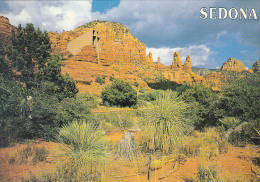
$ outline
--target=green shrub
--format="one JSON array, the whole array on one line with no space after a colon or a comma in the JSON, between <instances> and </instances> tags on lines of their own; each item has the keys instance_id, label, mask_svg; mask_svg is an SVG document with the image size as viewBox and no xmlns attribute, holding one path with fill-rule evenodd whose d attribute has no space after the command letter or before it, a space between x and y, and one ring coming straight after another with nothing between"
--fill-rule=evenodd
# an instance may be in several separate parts
<instances>
[{"instance_id":1,"label":"green shrub","mask_svg":"<svg viewBox=\"0 0 260 182\"><path fill-rule=\"evenodd\" d=\"M135 104L133 107L134 109L143 108L141 107L146 107L147 106L147 102L143 100L137 100L136 106Z\"/></svg>"},{"instance_id":2,"label":"green shrub","mask_svg":"<svg viewBox=\"0 0 260 182\"><path fill-rule=\"evenodd\" d=\"M135 81L133 85L136 87L140 86L139 85L139 83Z\"/></svg>"},{"instance_id":3,"label":"green shrub","mask_svg":"<svg viewBox=\"0 0 260 182\"><path fill-rule=\"evenodd\" d=\"M97 98L97 97L89 93L82 93L84 94L79 94L76 96L77 100L82 101L80 102L85 103L86 107L89 108L97 108L97 103L98 105Z\"/></svg>"},{"instance_id":4,"label":"green shrub","mask_svg":"<svg viewBox=\"0 0 260 182\"><path fill-rule=\"evenodd\" d=\"M95 115L95 119L99 121L103 128L104 127L106 128L104 129L114 128L121 129L119 130L124 130L129 128L133 126L134 124L133 119L134 121L135 114L132 112L118 112L116 113L103 113L97 114ZM112 125L112 126L108 124L109 123L113 124Z\"/></svg>"},{"instance_id":5,"label":"green shrub","mask_svg":"<svg viewBox=\"0 0 260 182\"><path fill-rule=\"evenodd\" d=\"M153 90L155 91L149 91L142 94L138 96L138 99L141 100L148 101L149 102L154 101L159 93L161 93L161 91L157 90Z\"/></svg>"},{"instance_id":6,"label":"green shrub","mask_svg":"<svg viewBox=\"0 0 260 182\"><path fill-rule=\"evenodd\" d=\"M97 78L96 76L95 82L99 83L100 85L105 84L105 78L104 77L102 78L98 76Z\"/></svg>"},{"instance_id":7,"label":"green shrub","mask_svg":"<svg viewBox=\"0 0 260 182\"><path fill-rule=\"evenodd\" d=\"M187 103L191 106L191 110L190 114L195 122L194 124L196 129L202 130L205 127L217 126L221 124L219 120L225 116L225 110L221 108L220 100L222 99L222 95L220 93L216 92L215 92L209 88L204 86L194 86L188 89L187 89L181 94L181 98Z\"/></svg>"},{"instance_id":8,"label":"green shrub","mask_svg":"<svg viewBox=\"0 0 260 182\"><path fill-rule=\"evenodd\" d=\"M129 83L119 80L115 80L112 84L104 88L101 93L101 96L103 103L107 103L106 102L111 106L120 106L122 107L131 106L135 104L136 104L137 98L137 93Z\"/></svg>"},{"instance_id":9,"label":"green shrub","mask_svg":"<svg viewBox=\"0 0 260 182\"><path fill-rule=\"evenodd\" d=\"M236 75L230 76L229 77L228 82L224 83L222 88L223 92L223 97L221 100L221 105L226 112L228 116L233 117L235 117L244 122L244 121L249 122L254 120L258 120L259 122L260 116L260 86L259 88L260 82L260 74L247 74L242 77L239 75L234 74Z\"/></svg>"},{"instance_id":10,"label":"green shrub","mask_svg":"<svg viewBox=\"0 0 260 182\"><path fill-rule=\"evenodd\" d=\"M148 90L144 88L145 87L140 86L139 92L142 93L144 93Z\"/></svg>"}]
</instances>

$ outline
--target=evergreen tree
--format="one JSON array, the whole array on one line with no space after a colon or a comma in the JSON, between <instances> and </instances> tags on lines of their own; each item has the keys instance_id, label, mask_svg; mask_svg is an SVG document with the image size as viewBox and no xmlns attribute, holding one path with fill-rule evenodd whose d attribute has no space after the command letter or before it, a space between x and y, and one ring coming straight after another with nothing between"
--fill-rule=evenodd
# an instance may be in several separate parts
<instances>
[{"instance_id":1,"label":"evergreen tree","mask_svg":"<svg viewBox=\"0 0 260 182\"><path fill-rule=\"evenodd\" d=\"M0 44L0 76L7 78L11 78L10 77L12 74L11 66L9 65L7 60L5 58L5 51L1 43Z\"/></svg>"},{"instance_id":2,"label":"evergreen tree","mask_svg":"<svg viewBox=\"0 0 260 182\"><path fill-rule=\"evenodd\" d=\"M51 45L49 39L47 31L42 32L38 27L37 31L32 24L27 24L27 26L23 27L19 25L16 32L12 29L11 45L8 50L8 58L11 62L14 69L21 73L20 80L21 82L25 83L26 87L28 90L35 86L43 79L44 75L44 70L46 66L47 61L50 56Z\"/></svg>"},{"instance_id":3,"label":"evergreen tree","mask_svg":"<svg viewBox=\"0 0 260 182\"><path fill-rule=\"evenodd\" d=\"M71 78L67 72L64 76L61 72L62 59L61 55L57 52L58 53L53 54L51 58L48 62L45 70L44 71L45 88L45 92L50 95L55 94L59 96L57 97L61 100L67 97L74 97L78 92L78 88L76 87L76 83L72 77Z\"/></svg>"}]
</instances>

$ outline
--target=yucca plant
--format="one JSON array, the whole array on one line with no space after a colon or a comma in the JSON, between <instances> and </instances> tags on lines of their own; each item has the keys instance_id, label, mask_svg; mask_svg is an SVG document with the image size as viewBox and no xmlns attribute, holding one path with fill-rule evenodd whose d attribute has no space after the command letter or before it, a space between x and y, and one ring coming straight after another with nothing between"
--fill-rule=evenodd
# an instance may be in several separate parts
<instances>
[{"instance_id":1,"label":"yucca plant","mask_svg":"<svg viewBox=\"0 0 260 182\"><path fill-rule=\"evenodd\" d=\"M147 117L148 121L145 121L144 125L149 125L149 127L145 126L145 128L149 128L149 132L151 133L153 137L152 141L154 142L154 148L159 150L165 153L168 153L176 146L182 141L183 136L188 127L185 123L185 115L187 108L187 104L178 97L178 93L168 90L166 91L162 91L158 93L154 102L153 101L154 108L147 111Z\"/></svg>"},{"instance_id":2,"label":"yucca plant","mask_svg":"<svg viewBox=\"0 0 260 182\"><path fill-rule=\"evenodd\" d=\"M220 119L220 122L228 129L236 127L240 122L240 120L234 117L225 117L227 118Z\"/></svg>"},{"instance_id":3,"label":"yucca plant","mask_svg":"<svg viewBox=\"0 0 260 182\"><path fill-rule=\"evenodd\" d=\"M67 145L70 149L66 150L66 154L69 154L71 158L77 159L81 159L79 160L83 162L86 161L93 161L91 162L97 161L104 158L106 155L104 146L105 146L104 136L104 132L98 129L98 125L94 123L89 123L78 121L74 121L68 125L64 125L59 131L59 133L57 137L57 140L62 143Z\"/></svg>"}]
</instances>

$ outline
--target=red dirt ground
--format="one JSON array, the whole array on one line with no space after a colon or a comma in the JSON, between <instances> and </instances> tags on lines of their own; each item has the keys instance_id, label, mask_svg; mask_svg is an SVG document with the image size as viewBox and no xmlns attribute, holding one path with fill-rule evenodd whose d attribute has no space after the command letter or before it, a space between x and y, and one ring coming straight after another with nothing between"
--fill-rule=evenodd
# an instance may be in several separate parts
<instances>
[{"instance_id":1,"label":"red dirt ground","mask_svg":"<svg viewBox=\"0 0 260 182\"><path fill-rule=\"evenodd\" d=\"M178 165L177 169L170 173L172 171L174 164L173 162L168 162L161 167L161 168L151 172L151 177L149 181L162 181L169 182L173 181L175 182L182 181L196 177L197 171L197 167L201 164L208 165L210 164L216 166L220 175L226 179L232 181L236 179L239 181L250 181L254 175L250 167L259 168L252 164L252 158L260 158L260 147L248 146L242 148L231 147L228 152L219 156L219 157L208 160L204 160L198 157L193 157L187 158L187 161ZM33 146L44 146L49 152L46 162L40 162L35 165L30 163L24 164L9 164L8 159L18 151L27 146L29 144L17 144L11 147L0 149L0 181L19 181L23 178L29 177L31 172L38 174L44 171L51 171L55 169L59 163L59 159L61 159L60 153L62 153L62 149L64 146L58 143L42 141L36 141L28 143ZM142 168L136 166L141 162L137 161L131 163L114 161L105 165L107 176L107 181L143 182L147 181L147 168L144 164ZM126 131L121 131L116 133L106 136L107 139L116 142L120 140ZM146 163L146 159L142 159Z\"/></svg>"}]
</instances>

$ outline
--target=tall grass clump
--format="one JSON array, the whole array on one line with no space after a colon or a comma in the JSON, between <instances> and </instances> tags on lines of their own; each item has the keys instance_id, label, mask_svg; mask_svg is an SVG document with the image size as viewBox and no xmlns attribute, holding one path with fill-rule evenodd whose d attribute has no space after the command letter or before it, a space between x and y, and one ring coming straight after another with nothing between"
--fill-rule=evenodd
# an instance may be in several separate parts
<instances>
[{"instance_id":1,"label":"tall grass clump","mask_svg":"<svg viewBox=\"0 0 260 182\"><path fill-rule=\"evenodd\" d=\"M57 137L57 140L62 143L68 145L69 149L67 152L71 157L76 158L80 158L80 160L87 160L96 161L105 157L105 152L104 154L105 149L104 132L100 130L99 129L97 124L93 123L88 123L81 121L74 121L68 125L64 125L59 131L59 133Z\"/></svg>"},{"instance_id":2,"label":"tall grass clump","mask_svg":"<svg viewBox=\"0 0 260 182\"><path fill-rule=\"evenodd\" d=\"M234 128L236 126L240 123L240 120L234 117L225 117L227 118L220 119L220 122L223 124L226 129Z\"/></svg>"},{"instance_id":3,"label":"tall grass clump","mask_svg":"<svg viewBox=\"0 0 260 182\"><path fill-rule=\"evenodd\" d=\"M196 131L191 135L190 136L186 136L184 140L178 149L179 149L179 152L184 154L187 156L200 156L200 157L209 159L213 157L218 157L219 155L228 151L229 144L224 134L224 132L219 129L213 128L209 128L204 131L205 132L200 132Z\"/></svg>"},{"instance_id":4,"label":"tall grass clump","mask_svg":"<svg viewBox=\"0 0 260 182\"><path fill-rule=\"evenodd\" d=\"M144 133L148 133L143 137L143 142L149 149L152 144L152 150L158 150L164 153L168 153L172 151L177 145L179 145L183 138L185 131L187 131L188 127L185 122L185 115L187 108L187 104L178 97L178 93L168 90L166 91L162 91L158 93L154 102L153 103L153 108L147 110L147 114L143 123Z\"/></svg>"},{"instance_id":5,"label":"tall grass clump","mask_svg":"<svg viewBox=\"0 0 260 182\"><path fill-rule=\"evenodd\" d=\"M101 166L107 157L105 148L106 144L104 138L104 132L99 129L98 124L91 122L89 123L81 121L76 121L76 120L71 123L62 127L59 131L57 138L58 141L68 146L68 149L65 150L65 156L68 156L67 160L63 163L62 167L58 168L57 175L58 173L59 178L70 181L80 181L99 180L101 176L102 170Z\"/></svg>"}]
</instances>

